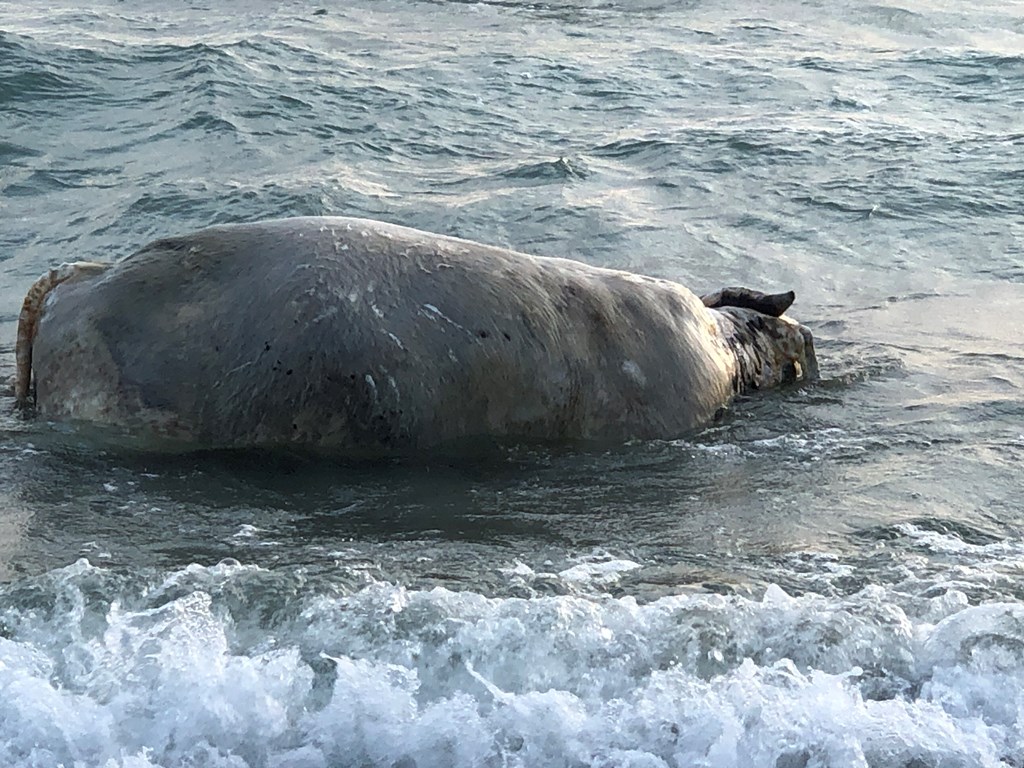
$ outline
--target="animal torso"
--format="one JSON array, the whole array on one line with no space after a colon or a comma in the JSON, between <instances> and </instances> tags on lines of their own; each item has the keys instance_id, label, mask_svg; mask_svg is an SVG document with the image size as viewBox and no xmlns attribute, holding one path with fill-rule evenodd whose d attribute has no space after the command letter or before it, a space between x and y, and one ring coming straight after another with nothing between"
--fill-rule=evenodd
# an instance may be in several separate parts
<instances>
[{"instance_id":1,"label":"animal torso","mask_svg":"<svg viewBox=\"0 0 1024 768\"><path fill-rule=\"evenodd\" d=\"M206 446L302 444L370 452L402 452L474 437L612 439L676 436L707 422L735 393L737 365L713 315L692 292L675 283L560 259L543 258L378 222L344 218L308 218L210 228L187 236L156 241L95 277L58 286L46 304L33 347L37 408L42 415L144 428L161 435Z\"/></svg>"}]
</instances>

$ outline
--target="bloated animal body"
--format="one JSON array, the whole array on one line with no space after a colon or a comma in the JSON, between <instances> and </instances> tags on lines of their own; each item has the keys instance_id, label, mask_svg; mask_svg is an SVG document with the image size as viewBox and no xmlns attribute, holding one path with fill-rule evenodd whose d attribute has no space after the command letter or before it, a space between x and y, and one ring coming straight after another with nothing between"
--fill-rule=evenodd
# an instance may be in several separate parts
<instances>
[{"instance_id":1,"label":"bloated animal body","mask_svg":"<svg viewBox=\"0 0 1024 768\"><path fill-rule=\"evenodd\" d=\"M707 423L740 392L813 377L817 372L811 333L782 314L793 298L728 288L703 300L678 283L564 260L540 257L371 220L337 217L309 217L216 227L156 241L116 264L69 263L41 278L27 296L19 330L16 396L46 419L97 423L198 448L300 446L355 455L405 454L480 438L506 440L612 440L677 437Z\"/></svg>"}]
</instances>

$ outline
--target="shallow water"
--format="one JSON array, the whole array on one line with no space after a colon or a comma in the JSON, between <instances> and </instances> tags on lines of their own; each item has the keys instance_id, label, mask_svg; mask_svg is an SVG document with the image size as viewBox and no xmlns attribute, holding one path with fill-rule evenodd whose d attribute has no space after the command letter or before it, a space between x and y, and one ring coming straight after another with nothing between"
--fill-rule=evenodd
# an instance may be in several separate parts
<instances>
[{"instance_id":1,"label":"shallow water","mask_svg":"<svg viewBox=\"0 0 1024 768\"><path fill-rule=\"evenodd\" d=\"M803 3L431 2L365 0L340 7L289 3L240 6L156 2L0 7L0 375L11 374L15 319L26 288L43 269L71 259L120 259L150 239L220 222L305 214L359 214L512 247L677 279L701 292L732 284L798 292L792 313L816 332L822 381L738 403L720 425L674 441L586 449L570 446L511 447L481 460L362 465L277 455L152 456L99 448L84 434L21 421L0 403L0 765L18 766L773 766L1024 766L1024 518L1019 471L1024 457L1024 169L1024 9L1004 3Z\"/></svg>"}]
</instances>

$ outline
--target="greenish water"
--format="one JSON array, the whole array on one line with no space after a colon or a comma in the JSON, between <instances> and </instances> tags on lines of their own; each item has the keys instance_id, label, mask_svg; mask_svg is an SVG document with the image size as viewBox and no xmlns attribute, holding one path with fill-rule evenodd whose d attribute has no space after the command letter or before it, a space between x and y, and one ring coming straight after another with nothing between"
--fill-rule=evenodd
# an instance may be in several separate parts
<instances>
[{"instance_id":1,"label":"greenish water","mask_svg":"<svg viewBox=\"0 0 1024 768\"><path fill-rule=\"evenodd\" d=\"M480 2L364 1L342 5L125 3L0 5L0 375L12 373L15 322L25 290L42 271L65 260L121 258L151 239L214 223L306 214L363 215L505 246L677 279L699 292L737 284L798 293L792 313L816 333L822 381L738 403L720 425L680 440L583 451L569 446L515 448L475 461L356 465L286 456L149 456L100 450L83 435L20 420L0 401L0 757L5 766L772 766L1024 766L1024 508L1020 496L1024 441L1024 169L1024 11L1015 3L872 3Z\"/></svg>"}]
</instances>

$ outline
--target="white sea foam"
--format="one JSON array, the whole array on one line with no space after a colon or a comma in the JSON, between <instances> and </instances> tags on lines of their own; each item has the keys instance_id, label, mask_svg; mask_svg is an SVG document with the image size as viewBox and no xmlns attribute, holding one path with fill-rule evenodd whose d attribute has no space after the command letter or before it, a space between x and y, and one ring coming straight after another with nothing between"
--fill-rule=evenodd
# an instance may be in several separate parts
<instances>
[{"instance_id":1,"label":"white sea foam","mask_svg":"<svg viewBox=\"0 0 1024 768\"><path fill-rule=\"evenodd\" d=\"M1024 751L1024 608L1015 603L967 605L965 599L934 599L929 610L908 611L899 596L871 586L849 597L793 596L773 586L758 600L710 595L673 595L648 604L604 595L499 599L441 589L417 591L378 581L352 594L299 590L299 580L267 603L268 588L281 574L235 563L176 571L142 589L82 561L1 597L6 638L0 639L0 763L6 766L267 766L301 768L342 765L426 766L819 766L992 765Z\"/></svg>"}]
</instances>

